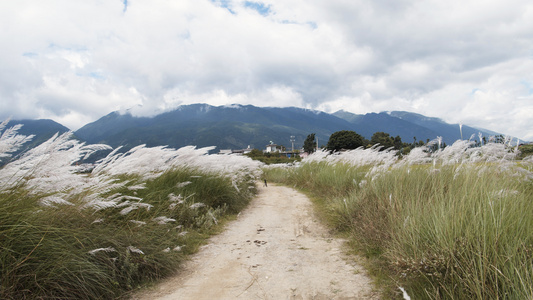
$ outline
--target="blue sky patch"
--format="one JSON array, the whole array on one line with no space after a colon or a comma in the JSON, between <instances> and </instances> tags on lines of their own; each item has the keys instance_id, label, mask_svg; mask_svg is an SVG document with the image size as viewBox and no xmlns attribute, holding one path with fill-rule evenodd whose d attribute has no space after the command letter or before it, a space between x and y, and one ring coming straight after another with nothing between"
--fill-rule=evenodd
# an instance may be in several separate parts
<instances>
[{"instance_id":1,"label":"blue sky patch","mask_svg":"<svg viewBox=\"0 0 533 300\"><path fill-rule=\"evenodd\" d=\"M105 79L105 77L103 73L99 72L90 72L88 75L89 77L97 79Z\"/></svg>"},{"instance_id":2,"label":"blue sky patch","mask_svg":"<svg viewBox=\"0 0 533 300\"><path fill-rule=\"evenodd\" d=\"M312 22L300 23L295 21L287 20L282 20L281 23L282 24L302 25L305 25L311 27L313 29L317 29L318 27L318 26L316 22Z\"/></svg>"},{"instance_id":3,"label":"blue sky patch","mask_svg":"<svg viewBox=\"0 0 533 300\"><path fill-rule=\"evenodd\" d=\"M22 54L22 56L27 57L37 57L38 55L37 53L33 52L26 52Z\"/></svg>"},{"instance_id":4,"label":"blue sky patch","mask_svg":"<svg viewBox=\"0 0 533 300\"><path fill-rule=\"evenodd\" d=\"M526 88L528 92L528 95L532 95L533 93L533 85L529 82L526 80L522 80L521 83Z\"/></svg>"},{"instance_id":5,"label":"blue sky patch","mask_svg":"<svg viewBox=\"0 0 533 300\"><path fill-rule=\"evenodd\" d=\"M56 51L63 50L75 52L83 52L88 51L88 48L84 46L77 45L61 46L57 44L53 43L51 43L48 45L48 49L51 51Z\"/></svg>"},{"instance_id":6,"label":"blue sky patch","mask_svg":"<svg viewBox=\"0 0 533 300\"><path fill-rule=\"evenodd\" d=\"M249 1L245 1L244 5L247 9L248 8L255 10L260 14L264 16L268 15L270 12L270 5L266 5L262 3Z\"/></svg>"},{"instance_id":7,"label":"blue sky patch","mask_svg":"<svg viewBox=\"0 0 533 300\"><path fill-rule=\"evenodd\" d=\"M317 29L318 27L317 23L315 22L308 22L305 24L309 25L312 29Z\"/></svg>"},{"instance_id":8,"label":"blue sky patch","mask_svg":"<svg viewBox=\"0 0 533 300\"><path fill-rule=\"evenodd\" d=\"M471 96L476 95L474 94L478 91L482 91L478 88L473 88L475 89L472 89L470 94Z\"/></svg>"},{"instance_id":9,"label":"blue sky patch","mask_svg":"<svg viewBox=\"0 0 533 300\"><path fill-rule=\"evenodd\" d=\"M106 79L106 77L104 73L98 71L94 71L92 72L76 72L76 76L81 77L88 77L100 80L102 80Z\"/></svg>"},{"instance_id":10,"label":"blue sky patch","mask_svg":"<svg viewBox=\"0 0 533 300\"><path fill-rule=\"evenodd\" d=\"M231 14L235 14L235 13L230 7L230 0L210 0L211 2L220 7L227 9Z\"/></svg>"}]
</instances>

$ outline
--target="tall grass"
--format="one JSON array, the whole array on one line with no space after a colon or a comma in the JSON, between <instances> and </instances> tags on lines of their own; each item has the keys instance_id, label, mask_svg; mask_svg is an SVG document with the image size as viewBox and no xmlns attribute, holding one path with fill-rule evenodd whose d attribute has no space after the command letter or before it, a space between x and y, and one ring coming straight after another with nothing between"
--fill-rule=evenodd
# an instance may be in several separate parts
<instances>
[{"instance_id":1,"label":"tall grass","mask_svg":"<svg viewBox=\"0 0 533 300\"><path fill-rule=\"evenodd\" d=\"M479 149L473 148L468 142L460 141L449 148L432 154L420 149L403 159L391 162L390 157L380 153L361 149L335 156L325 155L292 169L265 169L265 177L309 190L319 196L335 227L351 234L353 247L371 259L378 259L373 271L384 272L392 279L388 281L390 297L400 297L400 290L395 286L403 286L414 299L529 299L533 297L533 213L531 167L528 161L514 162L514 150L494 144L488 144ZM371 156L368 163L362 160L350 164L350 157L363 155Z\"/></svg>"},{"instance_id":2,"label":"tall grass","mask_svg":"<svg viewBox=\"0 0 533 300\"><path fill-rule=\"evenodd\" d=\"M209 149L197 149L190 147L175 150L162 147L154 148L137 147L126 153L112 152L88 172L76 162L95 151L109 148L102 145L82 145L67 135L57 136L0 169L0 299L104 299L115 298L147 282L174 273L187 255L196 251L198 247L229 215L237 213L247 204L255 192L254 180L258 175L258 164L245 157L205 155ZM0 143L17 136L12 134ZM16 147L4 148L10 151Z\"/></svg>"}]
</instances>

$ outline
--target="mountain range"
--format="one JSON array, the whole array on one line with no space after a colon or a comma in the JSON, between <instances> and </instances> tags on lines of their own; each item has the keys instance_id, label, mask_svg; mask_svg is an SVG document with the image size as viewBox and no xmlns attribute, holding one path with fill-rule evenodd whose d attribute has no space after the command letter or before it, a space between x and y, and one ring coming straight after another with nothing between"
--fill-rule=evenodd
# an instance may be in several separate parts
<instances>
[{"instance_id":1,"label":"mountain range","mask_svg":"<svg viewBox=\"0 0 533 300\"><path fill-rule=\"evenodd\" d=\"M359 115L343 111L330 114L319 111L293 107L258 107L250 105L237 105L215 106L203 104L182 105L174 110L152 117L135 117L128 113L113 112L92 123L86 125L75 132L78 137L90 143L104 143L114 147L121 145L127 149L143 143L148 146L165 145L176 148L188 145L205 146L215 146L219 149L242 149L248 147L262 149L271 142L291 148L290 136L295 136L294 148L300 148L308 134L315 133L320 145L325 145L332 133L341 130L353 130L368 139L376 132L385 132L393 136L399 135L404 142L411 142L415 139L424 141L442 136L445 143L450 144L462 137L458 124L449 124L437 118L430 118L419 114L397 111ZM463 138L468 139L471 135L481 133L487 137L496 133L467 126L462 126Z\"/></svg>"},{"instance_id":2,"label":"mountain range","mask_svg":"<svg viewBox=\"0 0 533 300\"><path fill-rule=\"evenodd\" d=\"M123 146L125 150L141 144L149 146L167 145L173 149L193 144L198 147L215 146L219 149L243 149L248 147L262 149L271 142L292 149L291 136L294 136L294 148L299 150L308 134L315 133L320 145L325 145L332 133L341 130L353 130L368 139L376 132L385 132L393 136L400 136L404 142L432 140L442 135L444 143L450 144L462 137L458 124L449 124L439 119L408 112L398 111L362 114L354 114L343 110L330 114L320 111L291 107L258 107L250 105L237 105L213 106L206 104L181 105L174 110L151 117L138 117L128 113L113 112L85 126L74 132L76 137L88 143L103 143L114 147ZM67 128L51 120L11 121L25 124L19 132L23 134L36 134L32 146L57 132L66 132ZM481 132L486 137L499 134L488 130L482 130L467 126L462 126L462 136L466 139Z\"/></svg>"}]
</instances>

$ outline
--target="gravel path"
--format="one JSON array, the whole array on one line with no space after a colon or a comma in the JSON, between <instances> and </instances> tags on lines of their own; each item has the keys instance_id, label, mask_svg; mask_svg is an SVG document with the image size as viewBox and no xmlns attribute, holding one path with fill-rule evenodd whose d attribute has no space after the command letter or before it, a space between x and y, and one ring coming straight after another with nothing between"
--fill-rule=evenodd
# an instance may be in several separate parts
<instances>
[{"instance_id":1,"label":"gravel path","mask_svg":"<svg viewBox=\"0 0 533 300\"><path fill-rule=\"evenodd\" d=\"M370 279L364 274L364 270L354 262L355 257L347 257L343 251L343 241L330 236L325 228L314 218L310 201L306 196L290 188L270 185L266 187L260 187L259 194L235 221L228 224L224 232L214 237L186 264L183 272L177 277L169 279L151 290L135 295L132 299L378 299L377 293L373 292Z\"/></svg>"}]
</instances>

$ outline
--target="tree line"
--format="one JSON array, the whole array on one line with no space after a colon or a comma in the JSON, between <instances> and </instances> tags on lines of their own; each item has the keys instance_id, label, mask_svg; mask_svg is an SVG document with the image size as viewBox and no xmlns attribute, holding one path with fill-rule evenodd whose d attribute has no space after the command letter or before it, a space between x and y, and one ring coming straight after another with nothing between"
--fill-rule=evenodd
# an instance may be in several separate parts
<instances>
[{"instance_id":1,"label":"tree line","mask_svg":"<svg viewBox=\"0 0 533 300\"><path fill-rule=\"evenodd\" d=\"M341 130L332 134L329 139L326 146L321 147L333 152L343 150L358 149L356 148L363 147L368 148L378 144L381 146L381 150L392 148L399 151L401 153L405 154L415 147L421 146L425 144L423 141L417 141L416 137L413 137L413 143L409 143L403 142L400 136L393 137L389 134L384 132L375 132L369 140L354 131L346 130ZM315 142L315 133L312 133L307 136L303 146L304 152L311 153L315 152L318 148ZM426 143L430 141L427 139Z\"/></svg>"}]
</instances>

